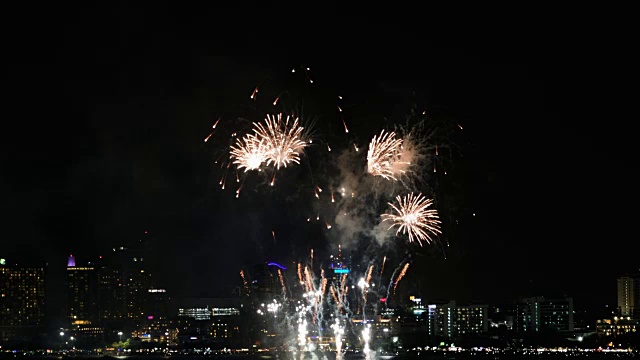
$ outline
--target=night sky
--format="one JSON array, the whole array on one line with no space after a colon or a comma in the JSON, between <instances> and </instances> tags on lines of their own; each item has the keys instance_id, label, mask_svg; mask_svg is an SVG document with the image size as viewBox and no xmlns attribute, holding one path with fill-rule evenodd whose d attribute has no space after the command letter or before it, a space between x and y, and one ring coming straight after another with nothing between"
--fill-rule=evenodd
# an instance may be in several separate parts
<instances>
[{"instance_id":1,"label":"night sky","mask_svg":"<svg viewBox=\"0 0 640 360\"><path fill-rule=\"evenodd\" d=\"M226 296L230 287L238 284L240 267L263 261L291 262L312 248L327 248L326 232L319 227L309 228L296 207L305 192L286 179L273 191L248 190L236 201L233 190L218 188L220 172L213 163L213 153L229 139L217 139L217 145L202 142L217 117L233 123L232 115L252 104L248 96L258 84L264 93L285 89L302 93L324 137L345 138L333 99L343 95L351 133L364 148L370 137L400 118L413 98L433 116L462 124L461 154L451 172L453 184L448 187L459 223L448 236L449 248L438 245L418 251L405 281L417 283L427 298L509 302L519 295L574 295L577 305L611 303L615 300L615 277L639 265L626 227L632 194L622 190L632 183L624 124L601 104L608 99L606 80L620 70L612 69L605 76L593 62L577 61L588 51L564 46L565 34L500 33L496 30L440 37L422 32L419 26L395 26L393 32L371 27L337 36L337 29L325 36L289 34L299 40L260 34L260 27L251 30L219 25L205 13L164 9L87 9L82 17L67 16L55 22L42 13L10 41L11 65L4 69L8 76L0 183L2 218L2 257L18 261L47 261L53 278L63 273L67 255L73 253L80 261L101 255L113 247L145 238L150 245L149 264L157 286L165 287L176 296ZM303 72L291 73L291 68L309 67L313 84L306 83ZM221 56L226 52L245 56ZM270 234L276 229L277 243Z\"/></svg>"}]
</instances>

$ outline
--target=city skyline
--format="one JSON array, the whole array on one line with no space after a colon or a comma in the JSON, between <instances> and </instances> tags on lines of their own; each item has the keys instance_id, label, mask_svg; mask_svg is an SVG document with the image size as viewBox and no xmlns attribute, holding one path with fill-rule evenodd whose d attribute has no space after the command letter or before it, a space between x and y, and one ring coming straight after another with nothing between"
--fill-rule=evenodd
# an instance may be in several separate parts
<instances>
[{"instance_id":1,"label":"city skyline","mask_svg":"<svg viewBox=\"0 0 640 360\"><path fill-rule=\"evenodd\" d=\"M174 346L186 346L191 341L208 341L212 344L242 346L253 343L271 347L291 338L291 324L298 316L292 307L300 302L295 294L308 296L311 288L316 296L326 297L327 305L343 297L348 308L345 319L357 334L357 327L371 323L375 341L385 346L392 336L399 336L403 344L425 341L438 343L439 339L467 342L475 336L485 336L485 346L489 334L499 335L504 340L516 335L535 342L537 334L555 334L555 341L578 341L590 337L589 344L627 334L633 336L638 327L638 287L640 274L618 277L618 309L576 308L573 297L525 296L510 304L499 304L423 298L423 294L395 272L393 291L385 293L379 286L385 287L382 265L379 275L363 278L374 266L364 270L358 262L339 249L322 265L306 263L302 274L300 265L291 268L272 262L245 267L241 274L244 283L233 296L220 298L186 298L170 300L170 291L155 287L150 273L144 269L144 252L137 248L119 247L111 254L93 262L85 262L70 255L67 260L64 292L68 298L61 310L64 318L59 322L45 306L52 299L44 291L47 275L44 267L17 266L3 259L0 263L0 282L3 290L0 302L2 341L12 345L25 336L39 344L60 342L63 333L80 347L109 344L118 337ZM316 314L311 304L308 315L320 322L326 322L338 308L318 306ZM349 288L371 289L362 293L358 291L345 291L345 281L350 277ZM325 336L321 346L332 346L334 338ZM395 293L398 283L405 284L404 289ZM319 331L323 327L313 325L309 331ZM416 329L423 335L415 337ZM308 342L315 338L311 332Z\"/></svg>"},{"instance_id":2,"label":"city skyline","mask_svg":"<svg viewBox=\"0 0 640 360\"><path fill-rule=\"evenodd\" d=\"M303 203L306 190L285 176L277 189L270 192L248 187L240 199L218 187L220 173L213 161L213 147L203 142L215 121L222 116L221 126L236 119L225 116L252 104L251 93L259 86L258 96L281 90L304 93L305 104L317 119L319 139L345 139L336 103L340 95L353 140L365 148L372 136L401 122L414 101L433 118L455 121L462 126L459 143L462 155L448 174L455 180L441 191L452 199L442 239L423 247L407 247L401 236L389 250L398 267L406 249L414 252L406 281L417 284L434 298L498 302L526 295L572 296L584 303L615 305L615 278L638 269L624 230L629 216L621 213L627 194L623 189L630 181L625 145L612 145L612 139L624 138L624 127L604 124L592 92L601 80L583 75L591 72L588 64L545 55L557 53L552 45L527 48L528 43L511 48L506 40L489 47L428 43L422 50L430 56L398 56L394 53L352 56L217 56L211 35L193 36L197 26L160 34L143 27L137 33L131 19L119 18L123 27L122 39L105 29L83 22L88 31L74 32L70 24L59 29L60 40L49 53L16 62L10 82L15 88L16 119L3 145L2 214L7 221L3 258L20 262L30 260L46 263L53 278L61 279L68 254L93 259L118 246L146 237L150 244L149 266L166 288L181 296L212 296L240 281L237 271L247 263L302 261L313 248L321 255L340 243L321 226L309 227L305 220L313 213ZM314 84L305 83L304 75L290 70L309 67ZM300 168L317 164L318 152L310 152ZM407 44L424 38L407 30L401 37ZM605 252L616 258L614 265L598 266ZM191 274L184 279L172 275L175 271ZM96 24L107 24L105 17Z\"/></svg>"}]
</instances>

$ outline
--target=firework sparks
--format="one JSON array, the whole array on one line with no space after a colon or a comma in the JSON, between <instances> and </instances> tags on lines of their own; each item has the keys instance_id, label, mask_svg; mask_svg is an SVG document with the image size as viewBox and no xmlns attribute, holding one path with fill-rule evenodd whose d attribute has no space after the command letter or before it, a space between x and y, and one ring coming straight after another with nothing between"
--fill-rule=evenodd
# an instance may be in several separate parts
<instances>
[{"instance_id":1,"label":"firework sparks","mask_svg":"<svg viewBox=\"0 0 640 360\"><path fill-rule=\"evenodd\" d=\"M240 169L244 168L245 173L250 170L255 170L259 169L263 162L267 159L265 143L258 137L250 134L241 139L238 138L235 145L231 147L230 155L233 162Z\"/></svg>"},{"instance_id":2,"label":"firework sparks","mask_svg":"<svg viewBox=\"0 0 640 360\"><path fill-rule=\"evenodd\" d=\"M282 113L276 116L266 115L265 124L259 123L254 123L254 132L256 136L264 146L264 152L267 166L273 164L276 168L285 167L290 163L300 164L300 154L307 145L307 141L303 140L303 127L301 127L297 118L292 121L289 115L283 121Z\"/></svg>"},{"instance_id":3,"label":"firework sparks","mask_svg":"<svg viewBox=\"0 0 640 360\"><path fill-rule=\"evenodd\" d=\"M327 278L324 278L323 276L321 283L321 294L323 297L326 292L326 287L328 282Z\"/></svg>"},{"instance_id":4,"label":"firework sparks","mask_svg":"<svg viewBox=\"0 0 640 360\"><path fill-rule=\"evenodd\" d=\"M258 92L258 87L256 87L252 93L250 98L253 100L255 100L256 96L256 95Z\"/></svg>"},{"instance_id":5,"label":"firework sparks","mask_svg":"<svg viewBox=\"0 0 640 360\"><path fill-rule=\"evenodd\" d=\"M277 170L281 167L286 167L290 163L300 163L300 154L307 145L307 143L303 138L303 127L299 126L298 119L291 121L289 116L283 121L282 114L275 116L267 115L264 124L260 123L253 123L253 133L237 139L235 145L231 146L230 155L233 162L240 169L244 168L245 172L251 170L259 170L263 163L267 166L273 165ZM271 182L273 187L275 178L275 174Z\"/></svg>"},{"instance_id":6,"label":"firework sparks","mask_svg":"<svg viewBox=\"0 0 640 360\"><path fill-rule=\"evenodd\" d=\"M389 229L398 226L396 233L408 234L409 238L409 242L417 241L422 247L422 240L430 244L434 235L441 234L437 212L434 208L430 210L426 209L432 204L432 199L427 199L421 194L415 195L411 193L403 198L399 194L396 198L397 204L388 203L396 213L394 214L381 214L383 221L389 221L393 222Z\"/></svg>"},{"instance_id":7,"label":"firework sparks","mask_svg":"<svg viewBox=\"0 0 640 360\"><path fill-rule=\"evenodd\" d=\"M346 123L344 119L342 119L343 124L345 131L345 133L349 133L349 131L347 127Z\"/></svg>"},{"instance_id":8,"label":"firework sparks","mask_svg":"<svg viewBox=\"0 0 640 360\"><path fill-rule=\"evenodd\" d=\"M331 287L330 288L330 292L336 304L337 304L339 308L341 303L336 292L336 291L333 286Z\"/></svg>"},{"instance_id":9,"label":"firework sparks","mask_svg":"<svg viewBox=\"0 0 640 360\"><path fill-rule=\"evenodd\" d=\"M248 283L245 277L244 271L242 270L240 270L240 275L243 281L243 283L247 294L248 296L250 291L249 288Z\"/></svg>"},{"instance_id":10,"label":"firework sparks","mask_svg":"<svg viewBox=\"0 0 640 360\"><path fill-rule=\"evenodd\" d=\"M379 136L374 136L370 143L367 158L367 168L369 173L375 176L380 176L386 179L390 179L397 180L398 175L405 173L410 163L406 157L403 146L403 140L396 138L395 132L386 132L382 130Z\"/></svg>"},{"instance_id":11,"label":"firework sparks","mask_svg":"<svg viewBox=\"0 0 640 360\"><path fill-rule=\"evenodd\" d=\"M374 265L372 263L369 268L365 279L365 283L368 285L369 284L372 277L372 273Z\"/></svg>"},{"instance_id":12,"label":"firework sparks","mask_svg":"<svg viewBox=\"0 0 640 360\"><path fill-rule=\"evenodd\" d=\"M286 294L286 288L283 275L281 270L279 268L278 270L278 274L279 278L282 288L283 294Z\"/></svg>"},{"instance_id":13,"label":"firework sparks","mask_svg":"<svg viewBox=\"0 0 640 360\"><path fill-rule=\"evenodd\" d=\"M314 290L313 282L312 279L311 274L308 267L305 267L304 271L305 281L307 287L307 291L311 292L312 291Z\"/></svg>"},{"instance_id":14,"label":"firework sparks","mask_svg":"<svg viewBox=\"0 0 640 360\"><path fill-rule=\"evenodd\" d=\"M213 134L213 132L211 132L204 140L205 143L208 142L208 141Z\"/></svg>"},{"instance_id":15,"label":"firework sparks","mask_svg":"<svg viewBox=\"0 0 640 360\"><path fill-rule=\"evenodd\" d=\"M407 271L409 267L409 263L406 263L398 276L395 282L393 290L395 295L396 288L400 280L405 276Z\"/></svg>"},{"instance_id":16,"label":"firework sparks","mask_svg":"<svg viewBox=\"0 0 640 360\"><path fill-rule=\"evenodd\" d=\"M384 255L381 267L380 275L379 276L381 277L384 270L384 268L386 261L387 257L385 256Z\"/></svg>"}]
</instances>

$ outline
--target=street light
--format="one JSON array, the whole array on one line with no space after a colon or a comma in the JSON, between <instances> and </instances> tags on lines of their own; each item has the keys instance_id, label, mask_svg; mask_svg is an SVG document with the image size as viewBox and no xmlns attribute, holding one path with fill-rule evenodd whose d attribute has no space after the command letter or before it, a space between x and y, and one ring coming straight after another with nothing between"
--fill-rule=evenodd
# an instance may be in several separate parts
<instances>
[{"instance_id":1,"label":"street light","mask_svg":"<svg viewBox=\"0 0 640 360\"><path fill-rule=\"evenodd\" d=\"M61 338L61 346L60 346L62 350L62 342L64 341L63 336L64 336L64 332L62 330L59 334Z\"/></svg>"},{"instance_id":2,"label":"street light","mask_svg":"<svg viewBox=\"0 0 640 360\"><path fill-rule=\"evenodd\" d=\"M121 338L123 334L124 333L120 331L119 333L118 331L119 338L120 340L119 341L121 342Z\"/></svg>"}]
</instances>

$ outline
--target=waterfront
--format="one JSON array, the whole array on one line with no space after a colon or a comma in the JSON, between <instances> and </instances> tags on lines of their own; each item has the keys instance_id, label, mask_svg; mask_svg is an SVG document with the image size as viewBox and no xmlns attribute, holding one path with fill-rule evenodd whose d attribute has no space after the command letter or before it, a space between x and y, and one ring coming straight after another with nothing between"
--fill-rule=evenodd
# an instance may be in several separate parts
<instances>
[{"instance_id":1,"label":"waterfront","mask_svg":"<svg viewBox=\"0 0 640 360\"><path fill-rule=\"evenodd\" d=\"M520 359L565 359L569 358L598 360L599 359L640 358L640 352L598 350L588 351L569 350L553 351L543 351L534 349L522 351L416 351L403 354L393 354L383 355L375 353L366 356L362 353L347 353L342 356L341 360L405 360L414 359L427 360L434 359L451 360L455 359L462 360L467 360L493 359L497 360ZM30 358L34 359L79 360L93 360L97 359L112 360L147 360L174 359L187 360L197 358L214 358L228 360L238 359L247 360L339 360L334 353L328 352L282 352L284 353L246 354L172 354L168 355L158 354L135 354L131 355L117 354L113 355L93 354L44 355L21 353L1 353L0 358L5 359Z\"/></svg>"}]
</instances>

